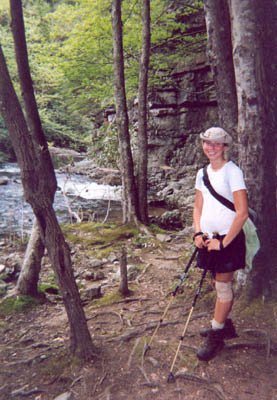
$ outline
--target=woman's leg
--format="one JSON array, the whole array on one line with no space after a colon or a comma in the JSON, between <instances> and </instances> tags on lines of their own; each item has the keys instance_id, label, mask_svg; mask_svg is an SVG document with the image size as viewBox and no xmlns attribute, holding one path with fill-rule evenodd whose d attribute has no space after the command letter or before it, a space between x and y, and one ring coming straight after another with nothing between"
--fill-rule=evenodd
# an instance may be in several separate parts
<instances>
[{"instance_id":1,"label":"woman's leg","mask_svg":"<svg viewBox=\"0 0 277 400\"><path fill-rule=\"evenodd\" d=\"M211 359L223 348L224 344L224 337L227 336L226 332L229 328L226 323L226 328L224 329L225 322L232 308L233 301L232 282L233 276L233 272L230 273L217 273L215 277L215 285L217 294L217 298L215 306L214 314L214 318L212 321L212 327L207 332L206 336L206 340L202 347L201 346L197 352L197 356L200 360L207 361Z\"/></svg>"},{"instance_id":2,"label":"woman's leg","mask_svg":"<svg viewBox=\"0 0 277 400\"><path fill-rule=\"evenodd\" d=\"M233 278L234 272L230 272L228 273L216 273L215 280L216 281L217 297L214 313L214 320L219 324L224 324L232 308L233 302L233 295L231 285ZM223 285L220 283L226 284L228 285Z\"/></svg>"}]
</instances>

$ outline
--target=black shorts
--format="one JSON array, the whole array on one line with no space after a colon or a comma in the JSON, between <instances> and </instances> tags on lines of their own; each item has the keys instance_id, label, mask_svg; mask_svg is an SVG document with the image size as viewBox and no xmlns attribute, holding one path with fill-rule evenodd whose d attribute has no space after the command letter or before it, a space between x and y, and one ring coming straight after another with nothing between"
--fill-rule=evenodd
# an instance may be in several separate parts
<instances>
[{"instance_id":1,"label":"black shorts","mask_svg":"<svg viewBox=\"0 0 277 400\"><path fill-rule=\"evenodd\" d=\"M245 268L245 261L246 253L245 238L243 230L233 239L233 240L227 247L222 250L218 251L213 250L213 251L208 252L206 248L200 249L197 254L197 266L203 269L207 269L213 273L224 273L236 271L236 270ZM225 234L219 237L224 238Z\"/></svg>"}]
</instances>

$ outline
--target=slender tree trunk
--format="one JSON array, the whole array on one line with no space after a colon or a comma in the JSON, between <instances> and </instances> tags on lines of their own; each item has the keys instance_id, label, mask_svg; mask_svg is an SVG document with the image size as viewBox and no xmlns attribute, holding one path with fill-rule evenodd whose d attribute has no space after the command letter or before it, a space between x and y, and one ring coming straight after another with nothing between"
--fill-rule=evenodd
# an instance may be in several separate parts
<instances>
[{"instance_id":1,"label":"slender tree trunk","mask_svg":"<svg viewBox=\"0 0 277 400\"><path fill-rule=\"evenodd\" d=\"M150 29L150 0L143 0L142 19L143 30L142 33L143 38L142 51L140 63L139 83L138 102L138 164L137 171L138 193L138 202L140 221L147 225L148 222L148 212L147 189L148 156L148 144L147 121L147 104L148 82L148 74L150 55L151 34Z\"/></svg>"},{"instance_id":2,"label":"slender tree trunk","mask_svg":"<svg viewBox=\"0 0 277 400\"><path fill-rule=\"evenodd\" d=\"M276 118L276 81L277 75L276 70L268 64L268 58L276 62L276 47L271 47L270 40L276 44L274 29L274 19L269 15L277 15L277 4L272 0L267 0L261 4L255 0L231 0L230 5L230 10L232 26L233 56L236 79L236 86L238 102L238 121L239 155L240 165L244 172L249 193L250 204L257 212L259 217L258 225L261 242L261 249L256 258L254 267L249 284L249 294L256 296L262 294L266 296L276 295L276 178L276 133L277 129ZM275 85L275 92L271 89ZM272 54L268 51L272 48Z\"/></svg>"},{"instance_id":3,"label":"slender tree trunk","mask_svg":"<svg viewBox=\"0 0 277 400\"><path fill-rule=\"evenodd\" d=\"M29 129L34 141L37 143L37 147L41 149L46 149L43 153L43 162L49 175L49 183L53 185L51 188L53 199L56 189L56 180L52 163L48 150L47 142L43 131L34 93L28 58L28 54L21 0L10 0L11 22L11 27L13 35L18 73L24 104L26 120ZM41 262L44 252L44 245L38 232L39 228L37 222L34 221L29 245L28 245L20 275L17 284L17 291L22 294L28 295L33 295L38 294L38 284L39 274L41 267Z\"/></svg>"},{"instance_id":4,"label":"slender tree trunk","mask_svg":"<svg viewBox=\"0 0 277 400\"><path fill-rule=\"evenodd\" d=\"M41 268L41 261L44 254L45 247L40 237L40 232L39 225L36 219L35 219L33 224L31 233L27 248L25 254L21 271L17 282L16 289L17 293L24 295L34 296L35 297L39 295L38 290L38 284L39 276Z\"/></svg>"},{"instance_id":5,"label":"slender tree trunk","mask_svg":"<svg viewBox=\"0 0 277 400\"><path fill-rule=\"evenodd\" d=\"M119 292L124 296L128 295L129 293L128 284L128 280L127 261L127 257L126 250L124 247L121 249L120 260L120 281Z\"/></svg>"},{"instance_id":6,"label":"slender tree trunk","mask_svg":"<svg viewBox=\"0 0 277 400\"><path fill-rule=\"evenodd\" d=\"M49 183L53 198L57 187L53 165L50 154L48 150L48 146L41 123L37 105L34 93L33 84L29 66L27 45L26 40L23 14L22 9L22 0L10 0L11 20L11 27L13 35L18 73L25 110L27 124L31 134L40 152L40 156L43 155L43 162L49 176Z\"/></svg>"},{"instance_id":7,"label":"slender tree trunk","mask_svg":"<svg viewBox=\"0 0 277 400\"><path fill-rule=\"evenodd\" d=\"M70 329L70 348L72 352L82 359L88 360L92 358L95 349L92 343L90 334L88 329L77 286L74 278L70 255L70 251L65 241L53 208L53 188L55 184L49 181L49 172L45 169L43 153L49 150L38 148L29 132L21 107L15 92L10 78L1 46L0 47L0 110L11 138L12 143L20 169L25 198L31 206L39 224L41 237L47 249L52 266L56 274L68 317Z\"/></svg>"},{"instance_id":8,"label":"slender tree trunk","mask_svg":"<svg viewBox=\"0 0 277 400\"><path fill-rule=\"evenodd\" d=\"M134 169L130 141L128 112L127 107L125 86L124 65L123 45L122 40L121 0L113 0L112 7L113 44L114 58L115 99L116 105L116 118L118 129L119 146L121 166L121 170L123 194L123 223L138 219L137 191L134 176Z\"/></svg>"},{"instance_id":9,"label":"slender tree trunk","mask_svg":"<svg viewBox=\"0 0 277 400\"><path fill-rule=\"evenodd\" d=\"M220 127L221 126L231 133L235 140L237 137L236 131L237 125L237 103L235 77L232 55L231 29L229 12L227 0L205 0L204 3L205 15L208 38L208 53L209 61L211 66L217 95L219 118Z\"/></svg>"}]
</instances>

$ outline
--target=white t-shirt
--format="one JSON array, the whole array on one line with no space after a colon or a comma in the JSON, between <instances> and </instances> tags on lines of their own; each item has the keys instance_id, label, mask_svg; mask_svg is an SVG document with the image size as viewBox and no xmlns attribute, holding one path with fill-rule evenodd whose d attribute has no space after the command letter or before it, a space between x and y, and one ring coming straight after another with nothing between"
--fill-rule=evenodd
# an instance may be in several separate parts
<instances>
[{"instance_id":1,"label":"white t-shirt","mask_svg":"<svg viewBox=\"0 0 277 400\"><path fill-rule=\"evenodd\" d=\"M195 188L203 193L203 207L200 222L201 231L209 234L210 238L214 232L218 232L221 236L227 233L235 217L235 212L230 210L215 198L204 184L203 179L203 169L200 169L197 174ZM229 200L233 202L233 192L244 189L246 189L242 171L238 166L231 161L229 161L220 169L216 171L212 170L211 165L208 165L207 171L211 184L215 190L217 192Z\"/></svg>"}]
</instances>

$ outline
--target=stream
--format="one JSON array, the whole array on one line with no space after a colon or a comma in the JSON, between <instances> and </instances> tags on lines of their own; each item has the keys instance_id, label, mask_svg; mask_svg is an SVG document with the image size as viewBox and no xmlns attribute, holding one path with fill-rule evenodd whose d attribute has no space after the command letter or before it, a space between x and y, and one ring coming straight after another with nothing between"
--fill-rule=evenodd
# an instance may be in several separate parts
<instances>
[{"instance_id":1,"label":"stream","mask_svg":"<svg viewBox=\"0 0 277 400\"><path fill-rule=\"evenodd\" d=\"M76 221L75 215L79 216L83 220L87 220L102 221L106 218L110 219L121 215L121 188L117 186L101 185L94 182L89 178L83 175L71 174L70 175L56 171L56 176L58 185L58 189L55 196L54 206L59 222L64 223L72 222L72 218ZM19 166L15 163L6 163L0 165L0 180L2 183L0 186L0 236L15 233L22 236L30 233L33 221L33 213L29 204L25 201L22 189Z\"/></svg>"}]
</instances>

